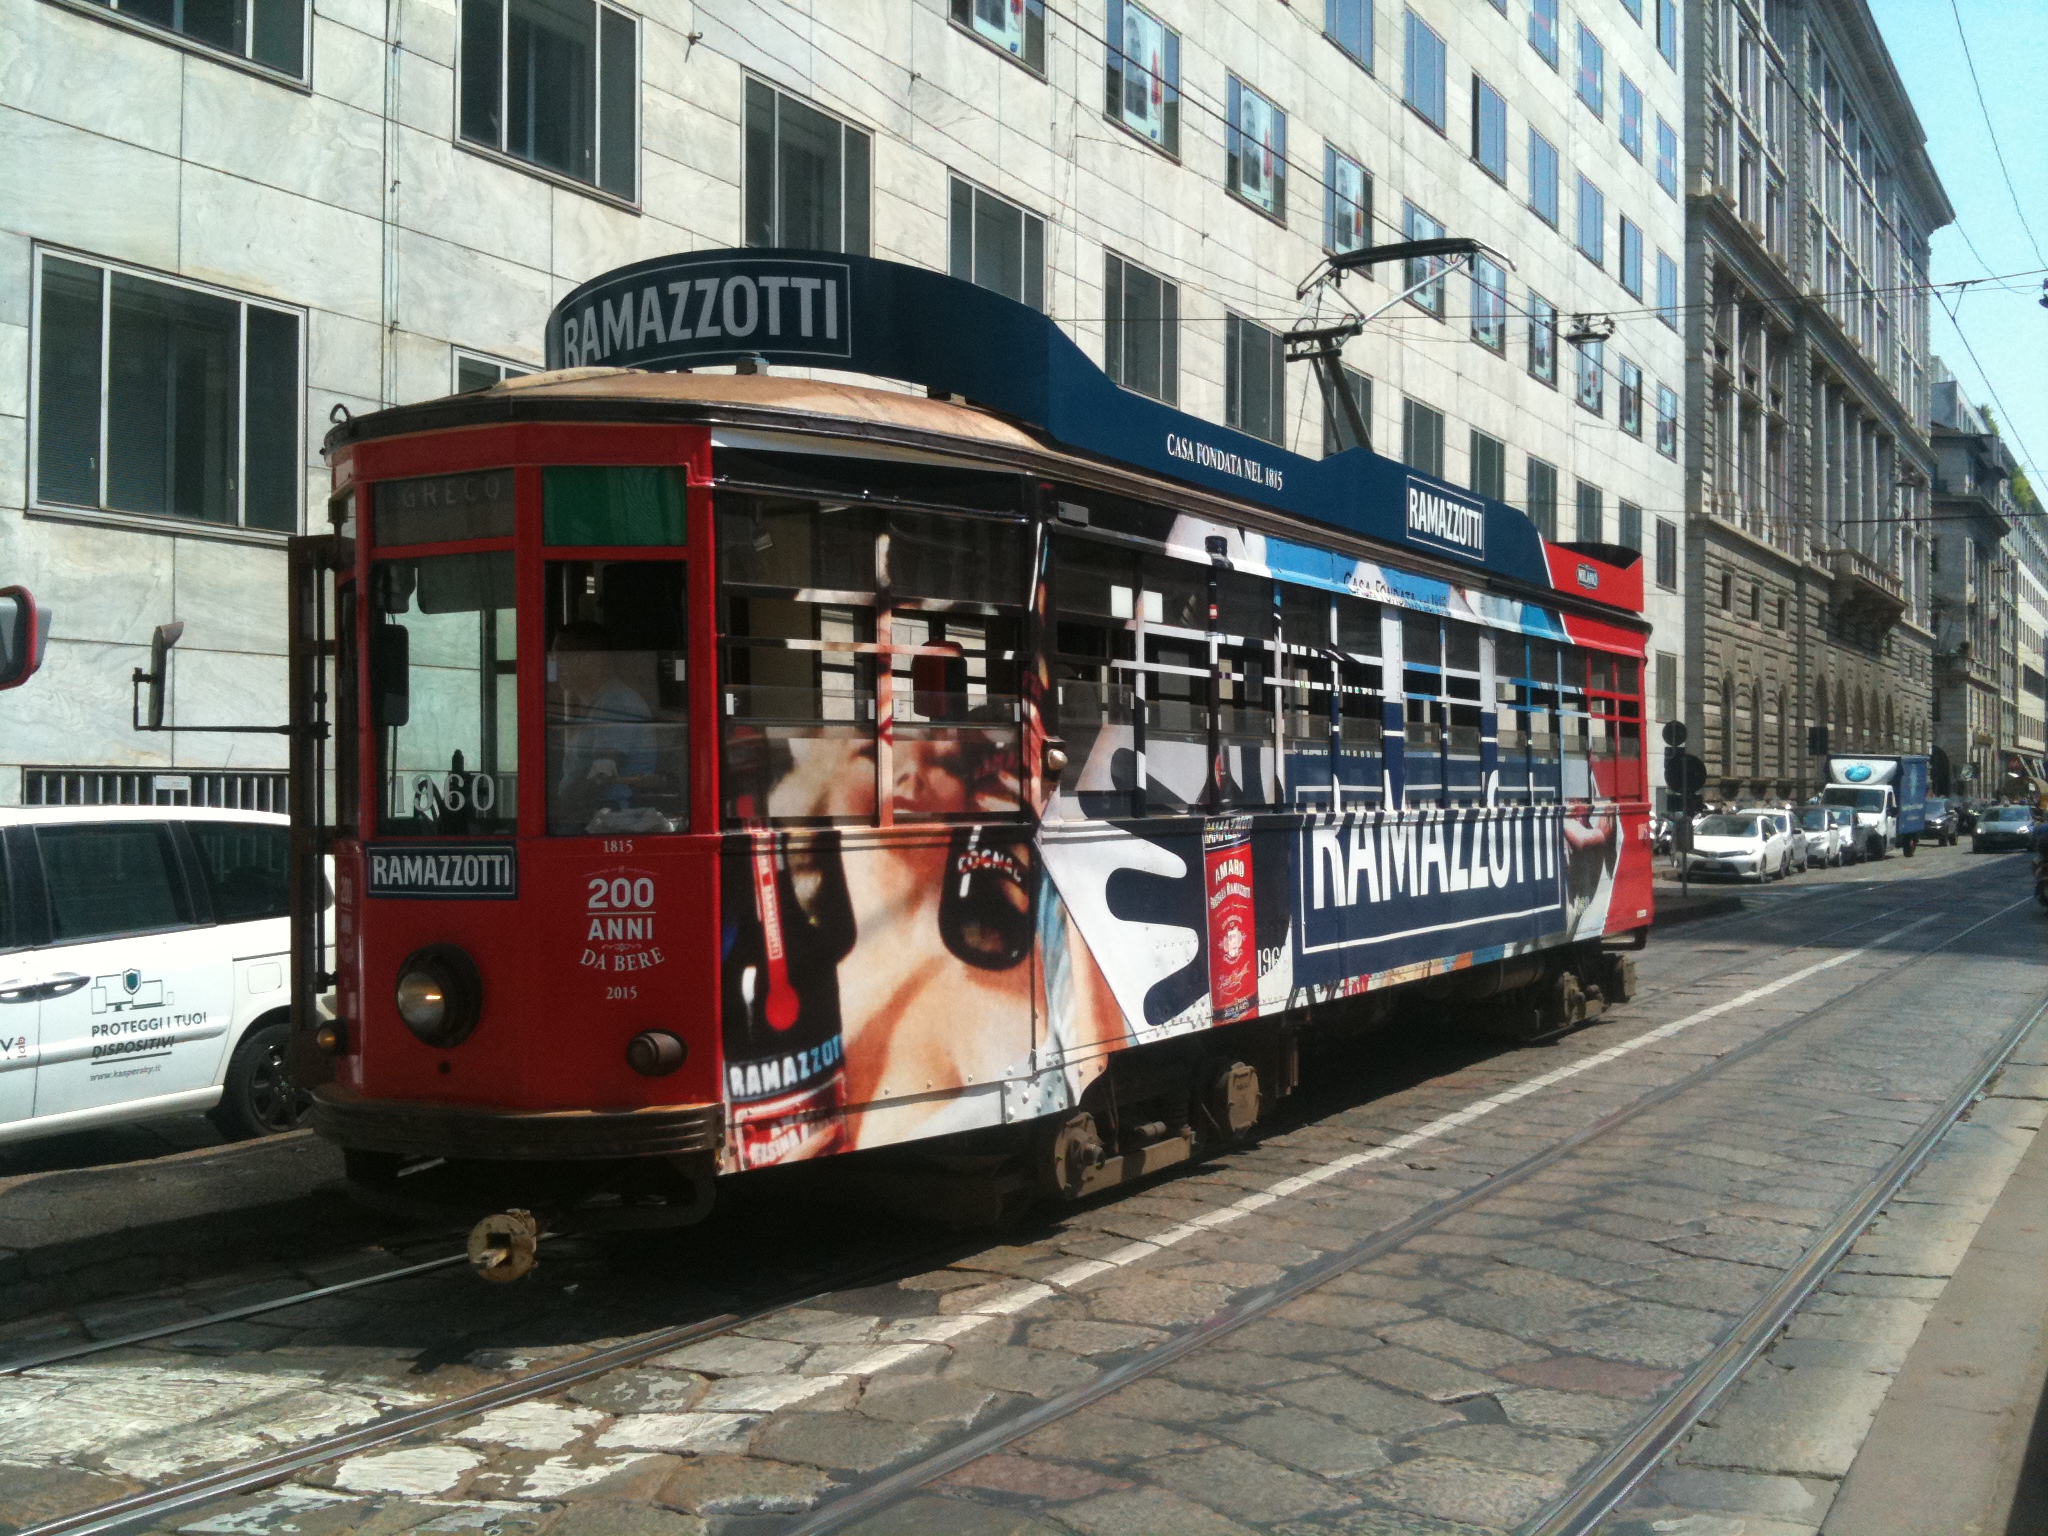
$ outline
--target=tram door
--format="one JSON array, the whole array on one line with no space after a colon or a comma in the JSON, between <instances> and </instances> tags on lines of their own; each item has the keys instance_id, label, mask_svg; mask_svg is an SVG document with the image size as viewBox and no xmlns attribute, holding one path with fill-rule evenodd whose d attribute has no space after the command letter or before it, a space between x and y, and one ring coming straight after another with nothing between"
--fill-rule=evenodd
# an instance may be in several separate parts
<instances>
[{"instance_id":1,"label":"tram door","mask_svg":"<svg viewBox=\"0 0 2048 1536\"><path fill-rule=\"evenodd\" d=\"M743 1167L1000 1122L1002 1084L1031 1070L1038 866L1033 823L1023 792L1021 693L1032 533L1020 515L883 508L804 495L724 491L718 499L721 791L726 838L723 889L729 931L722 1006L728 1082ZM813 1117L822 1098L836 1098L847 1113L829 1136L777 1124L783 1038L804 1033L803 1065L833 1061L834 1085L805 1084Z\"/></svg>"}]
</instances>

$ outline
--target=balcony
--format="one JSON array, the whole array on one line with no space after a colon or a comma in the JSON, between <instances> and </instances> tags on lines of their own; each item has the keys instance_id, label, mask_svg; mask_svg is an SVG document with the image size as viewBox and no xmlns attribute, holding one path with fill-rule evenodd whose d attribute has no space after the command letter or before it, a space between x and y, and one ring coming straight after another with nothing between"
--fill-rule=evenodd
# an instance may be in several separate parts
<instances>
[{"instance_id":1,"label":"balcony","mask_svg":"<svg viewBox=\"0 0 2048 1536\"><path fill-rule=\"evenodd\" d=\"M1828 556L1833 578L1831 602L1845 622L1885 630L1896 624L1906 608L1901 577L1870 556L1849 548L1836 548Z\"/></svg>"}]
</instances>

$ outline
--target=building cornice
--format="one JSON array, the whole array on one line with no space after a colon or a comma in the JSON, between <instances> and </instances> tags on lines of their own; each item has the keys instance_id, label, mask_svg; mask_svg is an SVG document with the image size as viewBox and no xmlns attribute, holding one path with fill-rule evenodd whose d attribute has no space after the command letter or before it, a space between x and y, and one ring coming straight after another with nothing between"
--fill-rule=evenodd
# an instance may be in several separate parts
<instances>
[{"instance_id":1,"label":"building cornice","mask_svg":"<svg viewBox=\"0 0 2048 1536\"><path fill-rule=\"evenodd\" d=\"M1830 18L1858 67L1864 107L1880 114L1901 181L1911 185L1915 200L1927 216L1928 231L1954 223L1955 211L1927 152L1927 135L1866 0L1850 0L1814 8Z\"/></svg>"}]
</instances>

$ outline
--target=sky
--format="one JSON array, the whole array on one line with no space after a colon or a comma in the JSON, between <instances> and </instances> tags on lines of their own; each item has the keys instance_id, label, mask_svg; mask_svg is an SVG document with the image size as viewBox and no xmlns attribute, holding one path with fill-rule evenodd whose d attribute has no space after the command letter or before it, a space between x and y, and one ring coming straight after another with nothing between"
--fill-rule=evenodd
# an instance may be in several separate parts
<instances>
[{"instance_id":1,"label":"sky","mask_svg":"<svg viewBox=\"0 0 2048 1536\"><path fill-rule=\"evenodd\" d=\"M2048 6L2041 0L1953 0L1891 0L1868 0L1927 135L1928 152L1955 211L1956 222L1933 234L1930 277L1936 282L2018 273L2027 275L1972 287L1959 300L1953 290L1939 291L1930 307L1932 345L1974 403L1991 407L2012 450L2027 464L2036 493L2048 498L2048 310L2040 307L2048 261L2048 156L2041 148L2048 125ZM1986 104L1981 110L1958 27L1957 10ZM1994 134L2017 195L2018 210L1991 144ZM1942 300L1955 308L1960 328L1942 312Z\"/></svg>"}]
</instances>

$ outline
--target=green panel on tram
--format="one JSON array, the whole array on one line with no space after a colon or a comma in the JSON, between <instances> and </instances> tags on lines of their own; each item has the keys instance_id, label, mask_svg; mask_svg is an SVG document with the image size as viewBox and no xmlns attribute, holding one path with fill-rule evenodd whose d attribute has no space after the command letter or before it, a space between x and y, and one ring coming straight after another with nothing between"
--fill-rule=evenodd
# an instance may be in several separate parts
<instances>
[{"instance_id":1,"label":"green panel on tram","mask_svg":"<svg viewBox=\"0 0 2048 1536\"><path fill-rule=\"evenodd\" d=\"M685 477L679 469L654 466L555 466L544 470L544 541L551 546L679 546L685 543Z\"/></svg>"}]
</instances>

